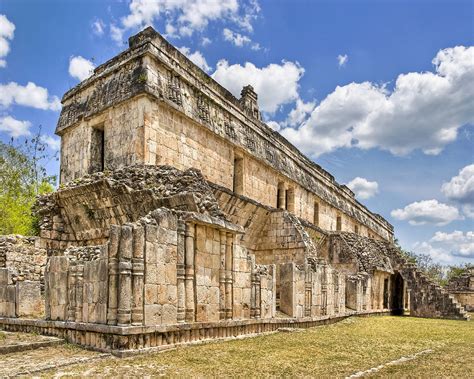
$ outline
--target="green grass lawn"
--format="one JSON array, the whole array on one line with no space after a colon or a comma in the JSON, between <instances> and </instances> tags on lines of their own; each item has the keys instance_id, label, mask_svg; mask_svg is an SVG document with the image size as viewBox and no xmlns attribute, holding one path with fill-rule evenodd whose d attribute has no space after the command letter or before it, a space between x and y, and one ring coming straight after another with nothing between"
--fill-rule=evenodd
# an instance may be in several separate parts
<instances>
[{"instance_id":1,"label":"green grass lawn","mask_svg":"<svg viewBox=\"0 0 474 379\"><path fill-rule=\"evenodd\" d=\"M374 375L382 377L474 377L474 322L383 316L385 317L351 318L336 324L318 327L294 333L280 333L259 337L187 347L160 353L153 353L122 359L112 358L88 364L77 365L46 373L46 376L53 376L59 372L66 375L141 376L151 375L213 377L266 377L271 376L342 377L361 371L428 349L435 352L396 366L389 366Z\"/></svg>"}]
</instances>

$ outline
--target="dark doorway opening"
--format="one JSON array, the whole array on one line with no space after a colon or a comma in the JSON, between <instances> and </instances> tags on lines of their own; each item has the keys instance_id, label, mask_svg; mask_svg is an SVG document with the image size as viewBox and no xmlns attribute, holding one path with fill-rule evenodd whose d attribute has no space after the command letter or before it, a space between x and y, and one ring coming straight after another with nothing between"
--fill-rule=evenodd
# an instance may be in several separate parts
<instances>
[{"instance_id":1,"label":"dark doorway opening","mask_svg":"<svg viewBox=\"0 0 474 379\"><path fill-rule=\"evenodd\" d=\"M398 271L392 276L391 287L391 294L392 292L391 300L391 304L392 314L397 315L403 315L404 309L404 281L402 277Z\"/></svg>"}]
</instances>

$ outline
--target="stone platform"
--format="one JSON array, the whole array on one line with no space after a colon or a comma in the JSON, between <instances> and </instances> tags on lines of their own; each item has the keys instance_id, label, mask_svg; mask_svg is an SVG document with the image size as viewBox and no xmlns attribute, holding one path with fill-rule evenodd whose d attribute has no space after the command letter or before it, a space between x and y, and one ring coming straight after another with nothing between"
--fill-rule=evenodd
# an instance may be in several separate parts
<instances>
[{"instance_id":1,"label":"stone platform","mask_svg":"<svg viewBox=\"0 0 474 379\"><path fill-rule=\"evenodd\" d=\"M233 320L203 323L186 323L162 326L133 326L125 327L86 323L10 318L0 318L0 329L13 332L27 332L59 337L70 343L86 346L93 350L110 353L120 357L141 353L164 350L182 346L197 344L221 340L228 340L247 337L275 332L282 328L307 328L330 324L343 320L354 315L361 316L370 316L390 314L390 311L369 311L356 313L352 312L330 316L324 316L313 318L281 318L246 320Z\"/></svg>"}]
</instances>

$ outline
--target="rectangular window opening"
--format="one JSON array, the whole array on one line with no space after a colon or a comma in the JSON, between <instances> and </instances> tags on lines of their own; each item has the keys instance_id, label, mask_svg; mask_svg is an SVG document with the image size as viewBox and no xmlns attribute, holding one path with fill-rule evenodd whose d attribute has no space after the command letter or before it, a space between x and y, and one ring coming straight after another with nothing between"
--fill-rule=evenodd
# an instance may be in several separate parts
<instances>
[{"instance_id":1,"label":"rectangular window opening","mask_svg":"<svg viewBox=\"0 0 474 379\"><path fill-rule=\"evenodd\" d=\"M99 172L103 171L105 167L105 143L104 132L103 128L92 128L91 143L91 152L90 169L90 173Z\"/></svg>"}]
</instances>

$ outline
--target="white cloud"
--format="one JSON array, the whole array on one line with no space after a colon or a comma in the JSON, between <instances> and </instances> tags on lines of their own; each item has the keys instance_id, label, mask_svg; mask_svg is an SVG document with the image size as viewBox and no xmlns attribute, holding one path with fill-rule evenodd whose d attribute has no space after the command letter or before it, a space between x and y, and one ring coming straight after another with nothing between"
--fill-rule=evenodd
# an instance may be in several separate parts
<instances>
[{"instance_id":1,"label":"white cloud","mask_svg":"<svg viewBox=\"0 0 474 379\"><path fill-rule=\"evenodd\" d=\"M52 137L53 136L42 135L41 137L41 141L47 145L48 145L50 149L54 151L58 151L60 149L60 145L61 143L60 139Z\"/></svg>"},{"instance_id":2,"label":"white cloud","mask_svg":"<svg viewBox=\"0 0 474 379\"><path fill-rule=\"evenodd\" d=\"M0 14L0 67L6 67L6 60L4 59L8 54L10 50L10 43L14 36L15 26L11 21L9 21L5 15Z\"/></svg>"},{"instance_id":3,"label":"white cloud","mask_svg":"<svg viewBox=\"0 0 474 379\"><path fill-rule=\"evenodd\" d=\"M347 187L351 189L359 199L368 199L372 197L378 193L378 183L375 181L368 181L366 178L357 177L348 183L347 182Z\"/></svg>"},{"instance_id":4,"label":"white cloud","mask_svg":"<svg viewBox=\"0 0 474 379\"><path fill-rule=\"evenodd\" d=\"M211 76L237 97L240 97L240 93L243 87L249 84L253 86L258 95L259 106L262 111L270 113L274 113L281 105L291 103L299 98L298 91L298 82L304 73L304 69L297 63L284 61L280 64L270 64L266 67L258 68L253 63L247 62L243 65L237 64L230 65L226 60L222 60L217 63L217 67L215 71Z\"/></svg>"},{"instance_id":5,"label":"white cloud","mask_svg":"<svg viewBox=\"0 0 474 379\"><path fill-rule=\"evenodd\" d=\"M311 114L314 109L316 105L315 101L305 103L303 100L297 98L295 108L290 111L286 120L283 126L295 126L299 125L306 120L307 116Z\"/></svg>"},{"instance_id":6,"label":"white cloud","mask_svg":"<svg viewBox=\"0 0 474 379\"><path fill-rule=\"evenodd\" d=\"M104 34L105 30L105 23L100 19L95 20L92 25L93 33L99 36L101 36Z\"/></svg>"},{"instance_id":7,"label":"white cloud","mask_svg":"<svg viewBox=\"0 0 474 379\"><path fill-rule=\"evenodd\" d=\"M13 104L32 107L34 108L46 110L52 110L56 111L61 109L61 104L59 99L55 96L49 97L47 89L36 85L36 84L29 81L25 87L14 82L11 82L7 84L0 84L0 106L7 107Z\"/></svg>"},{"instance_id":8,"label":"white cloud","mask_svg":"<svg viewBox=\"0 0 474 379\"><path fill-rule=\"evenodd\" d=\"M146 27L152 25L157 19L164 19L166 26L166 33L171 36L190 36L196 31L202 31L212 20L229 21L248 31L252 30L251 22L256 18L260 8L256 0L244 1L239 4L239 0L132 0L129 5L129 14L122 18L119 25L111 25L111 34L113 39L118 42L122 42L121 35L127 30L134 30Z\"/></svg>"},{"instance_id":9,"label":"white cloud","mask_svg":"<svg viewBox=\"0 0 474 379\"><path fill-rule=\"evenodd\" d=\"M447 262L452 261L453 256L470 259L474 259L474 231L469 231L465 232L459 231L455 231L451 233L447 233L439 231L438 230L428 242L417 242L413 247L419 252L429 254L435 259Z\"/></svg>"},{"instance_id":10,"label":"white cloud","mask_svg":"<svg viewBox=\"0 0 474 379\"><path fill-rule=\"evenodd\" d=\"M340 67L344 67L347 63L348 59L348 55L346 54L342 55L338 55L337 57L338 65Z\"/></svg>"},{"instance_id":11,"label":"white cloud","mask_svg":"<svg viewBox=\"0 0 474 379\"><path fill-rule=\"evenodd\" d=\"M307 154L314 157L341 148L357 147L363 149L378 148L389 151L396 155L404 155L419 148L426 154L438 155L446 144L454 141L461 126L474 123L474 47L457 46L439 51L433 61L435 72L414 72L399 75L391 92L387 87L367 82L339 86L320 103L313 111L310 118L297 129L289 128L282 130L282 134Z\"/></svg>"},{"instance_id":12,"label":"white cloud","mask_svg":"<svg viewBox=\"0 0 474 379\"><path fill-rule=\"evenodd\" d=\"M72 77L82 81L86 79L92 75L95 67L93 63L86 59L81 56L74 56L70 58L69 65L69 73Z\"/></svg>"},{"instance_id":13,"label":"white cloud","mask_svg":"<svg viewBox=\"0 0 474 379\"><path fill-rule=\"evenodd\" d=\"M110 35L113 41L114 41L118 44L116 45L121 45L124 43L123 36L124 31L115 25L111 24L113 25L110 25Z\"/></svg>"},{"instance_id":14,"label":"white cloud","mask_svg":"<svg viewBox=\"0 0 474 379\"><path fill-rule=\"evenodd\" d=\"M32 124L28 121L22 121L14 119L10 115L5 117L0 117L0 131L8 133L12 137L16 138L18 137L31 135L29 129Z\"/></svg>"},{"instance_id":15,"label":"white cloud","mask_svg":"<svg viewBox=\"0 0 474 379\"><path fill-rule=\"evenodd\" d=\"M212 40L211 39L207 37L203 37L201 40L201 44L202 46L206 46L210 44L211 44Z\"/></svg>"},{"instance_id":16,"label":"white cloud","mask_svg":"<svg viewBox=\"0 0 474 379\"><path fill-rule=\"evenodd\" d=\"M231 42L233 44L238 47L241 47L245 45L250 45L250 49L257 51L261 49L261 46L257 43L252 42L252 41L249 37L233 31L227 28L224 28L223 31L224 40Z\"/></svg>"},{"instance_id":17,"label":"white cloud","mask_svg":"<svg viewBox=\"0 0 474 379\"><path fill-rule=\"evenodd\" d=\"M223 28L223 35L225 40L231 42L236 46L240 47L251 42L251 40L249 37L233 31L227 28Z\"/></svg>"},{"instance_id":18,"label":"white cloud","mask_svg":"<svg viewBox=\"0 0 474 379\"><path fill-rule=\"evenodd\" d=\"M275 131L279 131L281 127L279 123L275 121L271 120L269 121L267 121L266 124L268 126Z\"/></svg>"},{"instance_id":19,"label":"white cloud","mask_svg":"<svg viewBox=\"0 0 474 379\"><path fill-rule=\"evenodd\" d=\"M455 220L461 219L457 208L443 203L440 203L436 200L425 200L418 202L414 202L406 206L402 209L396 209L391 212L391 216L398 220L408 221L410 225L419 225L432 224L440 226L448 224Z\"/></svg>"},{"instance_id":20,"label":"white cloud","mask_svg":"<svg viewBox=\"0 0 474 379\"><path fill-rule=\"evenodd\" d=\"M183 47L179 48L180 53L181 52L185 55L194 63L204 71L208 73L211 69L202 53L198 51L192 52L191 51L188 47Z\"/></svg>"},{"instance_id":21,"label":"white cloud","mask_svg":"<svg viewBox=\"0 0 474 379\"><path fill-rule=\"evenodd\" d=\"M443 184L441 188L442 193L449 199L462 205L462 208L465 215L474 219L474 164L466 166L460 170L458 175L453 177L449 182Z\"/></svg>"}]
</instances>

